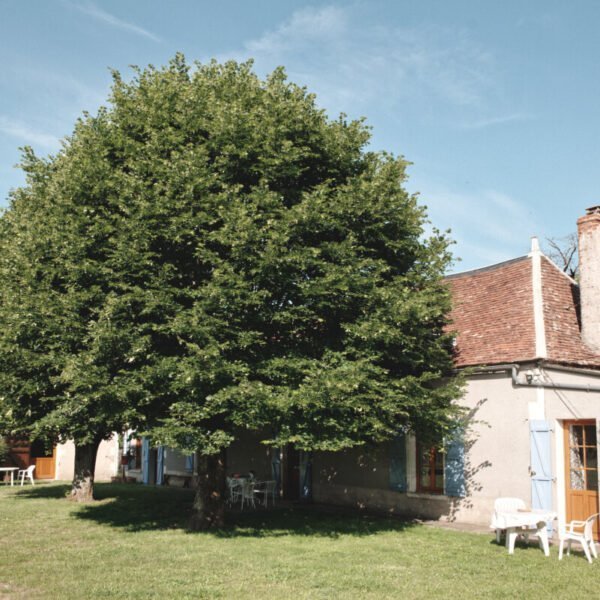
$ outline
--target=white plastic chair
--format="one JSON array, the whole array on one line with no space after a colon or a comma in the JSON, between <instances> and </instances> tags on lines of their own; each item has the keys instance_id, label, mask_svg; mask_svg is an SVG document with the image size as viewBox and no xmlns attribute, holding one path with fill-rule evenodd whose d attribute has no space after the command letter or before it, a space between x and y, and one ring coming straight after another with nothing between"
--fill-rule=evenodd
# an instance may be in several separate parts
<instances>
[{"instance_id":1,"label":"white plastic chair","mask_svg":"<svg viewBox=\"0 0 600 600\"><path fill-rule=\"evenodd\" d=\"M33 473L35 469L35 465L30 465L27 469L19 470L17 474L17 482L20 478L21 483L20 483L23 487L26 476L30 481L33 486L34 483Z\"/></svg>"},{"instance_id":2,"label":"white plastic chair","mask_svg":"<svg viewBox=\"0 0 600 600\"><path fill-rule=\"evenodd\" d=\"M527 506L523 499L511 497L502 497L496 499L494 505L494 514L492 518L492 527L495 527L496 539L497 543L501 543L502 532L506 532L504 528L496 527L494 526L497 524L498 518L501 513L512 512L516 512L520 510L527 510ZM528 529L524 529L523 534L527 542L529 533L530 532L535 530Z\"/></svg>"},{"instance_id":3,"label":"white plastic chair","mask_svg":"<svg viewBox=\"0 0 600 600\"><path fill-rule=\"evenodd\" d=\"M559 550L559 560L562 560L564 543L567 542L567 554L570 555L571 545L572 541L578 542L582 547L588 561L592 564L592 556L598 558L593 535L593 527L595 521L600 514L596 513L587 518L585 521L573 520L564 528L560 531L559 536L560 543Z\"/></svg>"}]
</instances>

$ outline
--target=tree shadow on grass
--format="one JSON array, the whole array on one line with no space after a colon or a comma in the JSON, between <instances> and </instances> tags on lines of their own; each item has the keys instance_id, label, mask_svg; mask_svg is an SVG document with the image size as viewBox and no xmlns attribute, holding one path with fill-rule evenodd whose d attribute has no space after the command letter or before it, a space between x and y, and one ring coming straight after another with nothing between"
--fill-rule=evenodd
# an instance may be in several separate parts
<instances>
[{"instance_id":1,"label":"tree shadow on grass","mask_svg":"<svg viewBox=\"0 0 600 600\"><path fill-rule=\"evenodd\" d=\"M286 505L273 508L249 510L244 512L232 511L227 514L225 528L207 532L190 532L188 528L192 512L193 490L125 484L110 484L96 483L94 495L97 501L89 504L72 504L77 509L72 513L74 518L90 521L132 532L180 529L194 535L208 535L223 538L247 537L260 538L292 536L313 536L335 538L346 535L361 537L388 531L400 532L415 525L414 523L342 508L338 510L332 507L322 508L317 505ZM70 487L63 485L31 487L16 494L21 498L64 498Z\"/></svg>"},{"instance_id":2,"label":"tree shadow on grass","mask_svg":"<svg viewBox=\"0 0 600 600\"><path fill-rule=\"evenodd\" d=\"M39 499L64 499L71 489L71 486L67 484L57 484L37 483L33 486L29 485L25 487L21 487L16 493L17 496L22 498Z\"/></svg>"},{"instance_id":3,"label":"tree shadow on grass","mask_svg":"<svg viewBox=\"0 0 600 600\"><path fill-rule=\"evenodd\" d=\"M299 504L273 510L261 510L228 515L228 527L211 534L215 536L225 538L248 537L261 538L291 536L306 536L336 538L349 535L357 537L363 537L391 531L400 532L416 525L415 523L392 518L341 509L339 513L332 512L330 506L325 513L320 506Z\"/></svg>"}]
</instances>

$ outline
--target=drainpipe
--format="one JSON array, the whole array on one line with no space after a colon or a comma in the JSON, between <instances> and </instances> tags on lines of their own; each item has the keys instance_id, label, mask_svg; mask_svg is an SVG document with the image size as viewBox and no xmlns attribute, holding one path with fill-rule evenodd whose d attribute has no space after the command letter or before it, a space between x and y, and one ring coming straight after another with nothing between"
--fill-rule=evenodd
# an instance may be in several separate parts
<instances>
[{"instance_id":1,"label":"drainpipe","mask_svg":"<svg viewBox=\"0 0 600 600\"><path fill-rule=\"evenodd\" d=\"M527 380L524 382L519 380L518 376L519 372L519 365L513 364L511 367L512 382L514 386L527 387L538 387L552 389L577 390L591 392L600 392L600 386L596 385L589 385L570 383L558 383L539 381L534 381L533 376L530 380L527 373L526 376Z\"/></svg>"}]
</instances>

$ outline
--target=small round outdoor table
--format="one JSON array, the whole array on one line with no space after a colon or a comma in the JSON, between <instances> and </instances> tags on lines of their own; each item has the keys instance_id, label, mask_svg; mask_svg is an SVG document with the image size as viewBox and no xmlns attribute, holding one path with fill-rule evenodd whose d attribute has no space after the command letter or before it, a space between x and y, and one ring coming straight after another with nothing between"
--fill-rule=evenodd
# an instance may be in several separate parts
<instances>
[{"instance_id":1,"label":"small round outdoor table","mask_svg":"<svg viewBox=\"0 0 600 600\"><path fill-rule=\"evenodd\" d=\"M0 472L10 472L10 485L14 487L14 471L18 471L18 467L0 467Z\"/></svg>"}]
</instances>

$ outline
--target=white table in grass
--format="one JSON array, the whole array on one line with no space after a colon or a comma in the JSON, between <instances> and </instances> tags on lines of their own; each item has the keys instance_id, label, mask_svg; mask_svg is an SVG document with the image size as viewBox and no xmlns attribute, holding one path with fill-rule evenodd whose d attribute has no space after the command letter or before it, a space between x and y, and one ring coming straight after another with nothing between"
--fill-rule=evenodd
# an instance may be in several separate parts
<instances>
[{"instance_id":1,"label":"white table in grass","mask_svg":"<svg viewBox=\"0 0 600 600\"><path fill-rule=\"evenodd\" d=\"M18 472L18 467L0 467L0 472L10 472L10 485L14 487L14 474L17 470Z\"/></svg>"},{"instance_id":2,"label":"white table in grass","mask_svg":"<svg viewBox=\"0 0 600 600\"><path fill-rule=\"evenodd\" d=\"M509 554L513 554L516 539L519 534L526 533L531 533L537 535L540 546L543 550L545 555L549 557L549 550L548 533L547 529L548 523L557 518L557 513L541 509L536 509L532 510L522 510L497 513L494 517L492 527L496 529L506 529L506 546Z\"/></svg>"}]
</instances>

